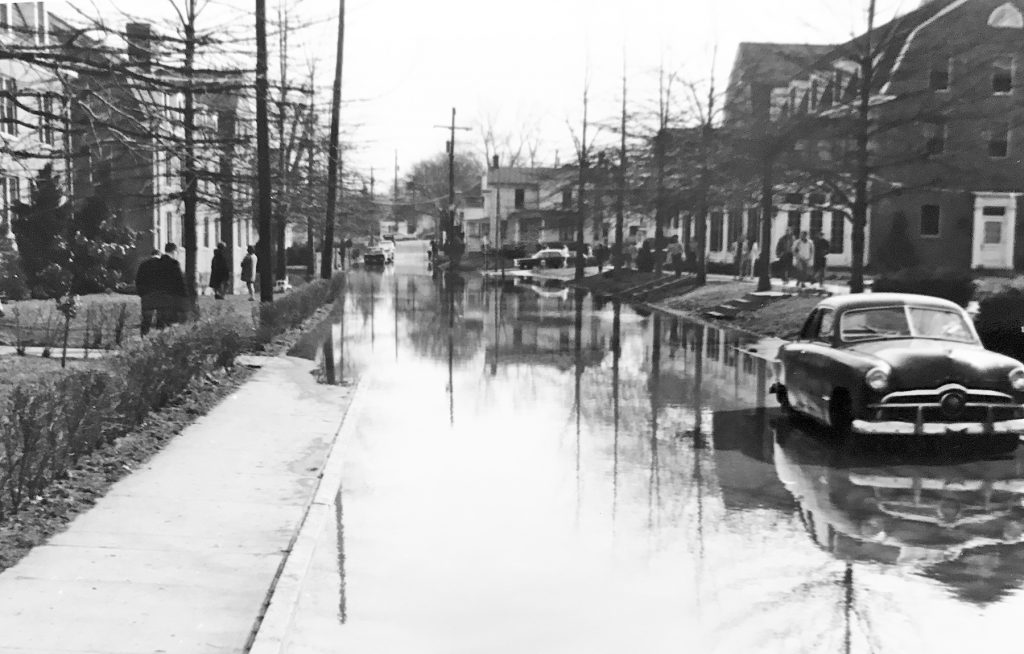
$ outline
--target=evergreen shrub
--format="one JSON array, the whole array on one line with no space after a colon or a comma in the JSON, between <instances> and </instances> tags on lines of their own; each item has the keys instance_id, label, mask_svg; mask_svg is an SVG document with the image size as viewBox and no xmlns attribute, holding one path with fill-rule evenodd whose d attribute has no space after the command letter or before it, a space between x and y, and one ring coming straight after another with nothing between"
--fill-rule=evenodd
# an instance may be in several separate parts
<instances>
[{"instance_id":1,"label":"evergreen shrub","mask_svg":"<svg viewBox=\"0 0 1024 654\"><path fill-rule=\"evenodd\" d=\"M967 270L947 268L913 267L883 274L875 278L872 287L873 292L891 292L921 294L947 299L965 307L974 297L976 286L971 272Z\"/></svg>"}]
</instances>

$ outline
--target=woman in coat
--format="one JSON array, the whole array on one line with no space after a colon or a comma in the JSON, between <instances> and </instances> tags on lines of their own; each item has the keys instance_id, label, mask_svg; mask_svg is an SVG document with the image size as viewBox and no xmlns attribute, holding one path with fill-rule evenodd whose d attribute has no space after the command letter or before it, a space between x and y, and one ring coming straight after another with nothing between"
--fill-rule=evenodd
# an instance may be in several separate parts
<instances>
[{"instance_id":1,"label":"woman in coat","mask_svg":"<svg viewBox=\"0 0 1024 654\"><path fill-rule=\"evenodd\" d=\"M229 270L225 252L226 248L226 243L219 242L214 251L211 263L209 286L212 288L216 299L223 299L226 292L226 287L229 280Z\"/></svg>"}]
</instances>

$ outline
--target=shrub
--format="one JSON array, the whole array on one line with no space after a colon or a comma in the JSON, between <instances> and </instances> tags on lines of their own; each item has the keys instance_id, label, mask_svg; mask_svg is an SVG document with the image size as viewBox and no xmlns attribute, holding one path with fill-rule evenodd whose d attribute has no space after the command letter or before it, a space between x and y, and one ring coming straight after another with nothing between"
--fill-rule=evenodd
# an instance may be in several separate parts
<instances>
[{"instance_id":1,"label":"shrub","mask_svg":"<svg viewBox=\"0 0 1024 654\"><path fill-rule=\"evenodd\" d=\"M64 371L16 385L8 396L0 418L0 517L18 509L24 501L36 495L51 482L64 476L77 458L137 427L150 412L161 408L179 396L196 379L214 368L231 366L236 356L251 344L252 331L238 325L236 320L225 317L165 329L111 357L99 369Z\"/></svg>"},{"instance_id":2,"label":"shrub","mask_svg":"<svg viewBox=\"0 0 1024 654\"><path fill-rule=\"evenodd\" d=\"M892 292L920 294L948 299L962 306L966 306L974 296L976 287L970 271L950 268L931 268L917 267L884 274L875 279L872 286L873 292Z\"/></svg>"},{"instance_id":3,"label":"shrub","mask_svg":"<svg viewBox=\"0 0 1024 654\"><path fill-rule=\"evenodd\" d=\"M316 280L295 289L271 303L262 303L254 309L254 321L257 326L256 341L262 344L268 343L277 335L289 329L299 326L315 312L319 307L331 302L344 291L345 279L344 275L338 275L329 280Z\"/></svg>"},{"instance_id":4,"label":"shrub","mask_svg":"<svg viewBox=\"0 0 1024 654\"><path fill-rule=\"evenodd\" d=\"M979 304L980 309L976 321L976 326L983 343L986 348L1024 361L1024 334L1021 329L1024 324L1024 291L1016 288L1008 287L982 300Z\"/></svg>"}]
</instances>

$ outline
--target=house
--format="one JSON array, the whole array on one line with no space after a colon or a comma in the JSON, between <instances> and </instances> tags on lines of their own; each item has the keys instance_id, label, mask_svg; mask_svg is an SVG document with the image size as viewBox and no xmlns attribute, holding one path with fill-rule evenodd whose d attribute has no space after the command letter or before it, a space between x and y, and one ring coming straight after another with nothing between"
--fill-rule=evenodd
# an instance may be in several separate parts
<instances>
[{"instance_id":1,"label":"house","mask_svg":"<svg viewBox=\"0 0 1024 654\"><path fill-rule=\"evenodd\" d=\"M121 224L137 232L136 261L142 261L152 249L162 249L167 242L184 243L182 172L184 95L180 75L157 60L150 25L143 23L129 23L124 34L128 46L122 63L166 84L127 84L118 72L118 63L89 70L78 75L75 89L81 99L72 106L75 197L100 196ZM228 244L230 269L233 277L248 245L255 244L258 235L253 218L253 174L238 162L247 160L235 151L250 138L247 116L253 115L240 89L246 84L239 74L206 72L196 75L195 112L196 254L198 291L205 290L213 251L219 240ZM241 288L241 282L234 278L234 287Z\"/></svg>"},{"instance_id":2,"label":"house","mask_svg":"<svg viewBox=\"0 0 1024 654\"><path fill-rule=\"evenodd\" d=\"M861 89L867 84L869 107L869 180L865 253L869 267L896 267L914 262L963 268L1007 271L1024 269L1024 224L1016 221L1024 193L1024 126L1021 113L1024 84L1019 73L1024 56L1024 4L1018 0L931 0L867 34L833 47L762 44L741 44L733 71L726 107L726 128L757 130L759 125L808 125L793 142L783 179L778 180L772 238L786 226L809 231L822 230L832 243L831 266L850 263L852 202L856 148L854 138ZM746 205L711 218L713 234L729 242L751 206ZM859 60L870 45L872 75L864 80ZM712 252L721 252L722 244L711 241Z\"/></svg>"},{"instance_id":3,"label":"house","mask_svg":"<svg viewBox=\"0 0 1024 654\"><path fill-rule=\"evenodd\" d=\"M65 137L67 130L62 116L66 116L66 95L62 81L47 67L31 63L34 50L42 51L58 43L63 23L47 11L45 2L0 3L0 42L12 53L0 60L0 230L3 238L12 238L10 227L13 208L17 202L28 200L32 182L47 163L62 181L66 181L68 166Z\"/></svg>"},{"instance_id":4,"label":"house","mask_svg":"<svg viewBox=\"0 0 1024 654\"><path fill-rule=\"evenodd\" d=\"M500 247L504 244L519 243L535 247L539 243L575 241L578 216L578 168L572 166L554 167L499 167L496 156L482 177L481 188L485 213L490 223L490 233L497 235L495 246ZM600 220L591 214L584 232L592 236L596 223L600 233Z\"/></svg>"},{"instance_id":5,"label":"house","mask_svg":"<svg viewBox=\"0 0 1024 654\"><path fill-rule=\"evenodd\" d=\"M481 252L493 246L491 223L486 212L481 184L477 184L466 192L458 194L456 203L458 215L458 220L462 227L467 252Z\"/></svg>"}]
</instances>

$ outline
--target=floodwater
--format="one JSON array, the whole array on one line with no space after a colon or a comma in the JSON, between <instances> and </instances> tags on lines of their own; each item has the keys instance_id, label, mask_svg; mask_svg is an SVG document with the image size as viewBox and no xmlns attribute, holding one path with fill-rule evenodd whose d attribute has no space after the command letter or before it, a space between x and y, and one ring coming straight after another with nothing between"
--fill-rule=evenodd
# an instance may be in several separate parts
<instances>
[{"instance_id":1,"label":"floodwater","mask_svg":"<svg viewBox=\"0 0 1024 654\"><path fill-rule=\"evenodd\" d=\"M821 430L781 418L767 394L772 370L755 352L771 349L713 327L529 286L487 286L478 276L436 281L425 275L352 272L345 300L304 350L325 383L361 383L340 441L345 463L333 521L321 535L288 643L288 652L544 653L779 652L961 652L1017 643L1024 602L1024 457L920 447L843 448Z\"/></svg>"}]
</instances>

